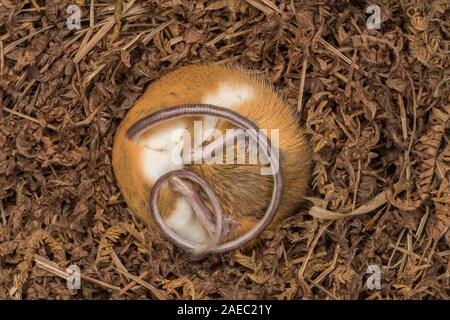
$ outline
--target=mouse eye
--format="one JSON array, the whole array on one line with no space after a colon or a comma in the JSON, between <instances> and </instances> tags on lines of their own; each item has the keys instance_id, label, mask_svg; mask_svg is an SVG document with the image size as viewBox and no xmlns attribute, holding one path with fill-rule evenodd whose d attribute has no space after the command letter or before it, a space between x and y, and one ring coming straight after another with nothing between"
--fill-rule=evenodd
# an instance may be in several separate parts
<instances>
[{"instance_id":1,"label":"mouse eye","mask_svg":"<svg viewBox=\"0 0 450 320\"><path fill-rule=\"evenodd\" d=\"M167 151L167 147L157 146L153 146L149 144L144 144L144 146L147 150L148 149L155 151L162 152Z\"/></svg>"}]
</instances>

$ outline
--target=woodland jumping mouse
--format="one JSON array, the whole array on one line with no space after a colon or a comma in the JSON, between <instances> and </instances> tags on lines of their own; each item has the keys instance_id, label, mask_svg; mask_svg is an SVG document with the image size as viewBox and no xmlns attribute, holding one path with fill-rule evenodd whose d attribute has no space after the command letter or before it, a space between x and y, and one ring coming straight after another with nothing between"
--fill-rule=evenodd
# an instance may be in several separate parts
<instances>
[{"instance_id":1,"label":"woodland jumping mouse","mask_svg":"<svg viewBox=\"0 0 450 320\"><path fill-rule=\"evenodd\" d=\"M225 130L236 128L234 123L222 117L217 117L206 112L202 114L203 109L219 107L250 121L260 129L268 130L267 137L271 138L270 131L276 129L278 133L276 144L282 178L282 193L268 228L273 228L286 216L294 214L301 202L308 183L310 152L303 130L296 117L295 112L269 83L252 72L237 67L207 64L185 66L169 73L152 83L142 96L130 110L118 128L113 147L113 166L118 184L129 207L137 216L151 226L156 227L152 214L150 196L156 181L166 174L180 170L187 170L204 180L219 203L223 214L223 230L216 240L221 243L239 238L253 229L262 218L271 201L275 181L271 175L261 175L262 163L251 164L239 162L214 164L182 161L186 155L186 136L192 137L204 147L218 139L210 133L214 128L225 134ZM216 211L211 203L211 197L205 197L205 187L201 192L193 181L176 184L184 178L174 177L171 183L165 183L154 197L162 219L174 234L193 243L204 244L210 242L215 233L207 228L218 223L217 218L203 218L196 213L201 210ZM179 105L195 106L194 113L173 117L159 123L154 122L151 128L144 119ZM193 128L200 120L203 126L199 137Z\"/></svg>"}]
</instances>

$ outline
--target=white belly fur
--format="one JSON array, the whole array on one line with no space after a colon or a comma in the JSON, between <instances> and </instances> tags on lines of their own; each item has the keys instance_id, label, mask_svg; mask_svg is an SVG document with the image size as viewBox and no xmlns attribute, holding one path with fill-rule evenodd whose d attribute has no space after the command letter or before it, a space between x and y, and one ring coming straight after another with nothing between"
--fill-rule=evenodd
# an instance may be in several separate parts
<instances>
[{"instance_id":1,"label":"white belly fur","mask_svg":"<svg viewBox=\"0 0 450 320\"><path fill-rule=\"evenodd\" d=\"M177 201L175 208L171 215L166 219L166 222L170 228L183 238L197 243L206 243L208 239L208 235L198 219L197 218L188 202L185 198L180 197Z\"/></svg>"}]
</instances>

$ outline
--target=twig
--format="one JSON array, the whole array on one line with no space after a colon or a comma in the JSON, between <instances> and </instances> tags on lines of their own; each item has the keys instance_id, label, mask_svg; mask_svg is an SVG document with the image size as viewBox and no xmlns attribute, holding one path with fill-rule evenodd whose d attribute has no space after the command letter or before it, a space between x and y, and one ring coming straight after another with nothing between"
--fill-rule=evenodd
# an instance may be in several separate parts
<instances>
[{"instance_id":1,"label":"twig","mask_svg":"<svg viewBox=\"0 0 450 320\"><path fill-rule=\"evenodd\" d=\"M37 119L27 115L13 110L6 107L3 107L2 110L6 111L12 114L28 120L53 130L58 132L58 128L54 126L47 123L44 125L38 120Z\"/></svg>"},{"instance_id":2,"label":"twig","mask_svg":"<svg viewBox=\"0 0 450 320\"><path fill-rule=\"evenodd\" d=\"M338 255L340 249L340 245L338 244L337 243L335 250L333 260L330 266L326 269L318 276L314 279L315 283L319 284L324 280L326 276L334 270L336 266Z\"/></svg>"},{"instance_id":3,"label":"twig","mask_svg":"<svg viewBox=\"0 0 450 320\"><path fill-rule=\"evenodd\" d=\"M323 38L319 37L318 40L321 44L325 46L328 50L340 58L345 62L350 65L353 65L355 70L360 71L360 67L349 58L343 54L338 50L335 48L325 40ZM367 78L368 74L368 73L364 71L362 72Z\"/></svg>"},{"instance_id":4,"label":"twig","mask_svg":"<svg viewBox=\"0 0 450 320\"><path fill-rule=\"evenodd\" d=\"M435 90L433 94L434 97L439 97L440 93L439 95L440 88L444 85L443 84L446 82L450 80L450 77L444 77L436 86Z\"/></svg>"},{"instance_id":5,"label":"twig","mask_svg":"<svg viewBox=\"0 0 450 320\"><path fill-rule=\"evenodd\" d=\"M406 249L402 248L397 245L390 243L389 246L390 247L400 252L405 254L406 255L416 258L416 259L420 259L421 257L417 254L413 252ZM424 259L423 261L428 262L428 259Z\"/></svg>"},{"instance_id":6,"label":"twig","mask_svg":"<svg viewBox=\"0 0 450 320\"><path fill-rule=\"evenodd\" d=\"M304 87L306 75L307 63L308 63L306 53L305 56L303 60L302 71L301 76L299 93L298 100L297 110L299 115L301 116L303 104L302 106L304 91Z\"/></svg>"},{"instance_id":7,"label":"twig","mask_svg":"<svg viewBox=\"0 0 450 320\"><path fill-rule=\"evenodd\" d=\"M267 1L251 0L246 0L246 2L253 6L267 15L270 15L275 9L270 6L267 5ZM278 7L277 9L279 10ZM280 11L279 13L281 13ZM262 2L264 3L261 3Z\"/></svg>"},{"instance_id":8,"label":"twig","mask_svg":"<svg viewBox=\"0 0 450 320\"><path fill-rule=\"evenodd\" d=\"M413 127L412 129L410 141L408 146L408 150L406 151L405 158L405 164L403 168L402 169L399 180L401 180L407 163L408 162L412 147L417 124L417 107L418 107L415 89L414 83L412 78L409 73L410 72L406 72L407 75L411 85L412 96L413 100Z\"/></svg>"},{"instance_id":9,"label":"twig","mask_svg":"<svg viewBox=\"0 0 450 320\"><path fill-rule=\"evenodd\" d=\"M37 266L56 276L60 277L66 280L71 276L64 270L59 267L53 262L49 260L44 257L38 255L34 255L34 261L36 262ZM82 279L93 284L98 285L104 288L117 291L121 291L122 289L99 280L90 277L82 274L80 274L81 279Z\"/></svg>"},{"instance_id":10,"label":"twig","mask_svg":"<svg viewBox=\"0 0 450 320\"><path fill-rule=\"evenodd\" d=\"M418 242L419 237L420 238L425 227L425 225L429 215L429 207L426 207L426 211L421 220L417 229L415 236Z\"/></svg>"},{"instance_id":11,"label":"twig","mask_svg":"<svg viewBox=\"0 0 450 320\"><path fill-rule=\"evenodd\" d=\"M218 42L224 39L235 32L237 30L243 26L249 21L247 20L241 20L243 21L239 21L232 26L231 28L224 32L220 34L213 39L204 45L207 47L210 47L214 45Z\"/></svg>"},{"instance_id":12,"label":"twig","mask_svg":"<svg viewBox=\"0 0 450 320\"><path fill-rule=\"evenodd\" d=\"M31 0L31 2L33 6L36 10L38 13L39 11L40 13L41 9L39 5L36 0Z\"/></svg>"},{"instance_id":13,"label":"twig","mask_svg":"<svg viewBox=\"0 0 450 320\"><path fill-rule=\"evenodd\" d=\"M366 203L362 205L352 212L346 214L329 210L316 206L312 207L308 213L308 214L319 219L328 220L335 220L340 219L347 218L371 212L379 207L384 204L388 202L388 194L391 190L386 189ZM397 192L403 191L405 186L397 182L394 186L394 190ZM314 202L315 198L303 197L307 200Z\"/></svg>"},{"instance_id":14,"label":"twig","mask_svg":"<svg viewBox=\"0 0 450 320\"><path fill-rule=\"evenodd\" d=\"M269 0L261 0L259 1L263 3L268 7L269 7L273 10L280 14L282 14L282 12L274 3Z\"/></svg>"},{"instance_id":15,"label":"twig","mask_svg":"<svg viewBox=\"0 0 450 320\"><path fill-rule=\"evenodd\" d=\"M306 257L300 257L290 260L290 262L293 266L294 265L302 263L306 260ZM312 258L318 258L323 257L327 255L327 253L326 251L322 251L315 254Z\"/></svg>"},{"instance_id":16,"label":"twig","mask_svg":"<svg viewBox=\"0 0 450 320\"><path fill-rule=\"evenodd\" d=\"M299 280L303 280L305 270L308 262L317 243L320 238L325 231L331 224L334 221L329 221L325 223L324 223L316 235L309 248L304 262L301 267L298 273L297 279Z\"/></svg>"},{"instance_id":17,"label":"twig","mask_svg":"<svg viewBox=\"0 0 450 320\"><path fill-rule=\"evenodd\" d=\"M133 275L127 271L125 267L117 256L115 252L111 250L110 254L113 261L117 269L117 271L124 275L126 277L138 283L148 289L153 294L154 298L158 299L159 300L166 300L167 298L162 292L152 285Z\"/></svg>"},{"instance_id":18,"label":"twig","mask_svg":"<svg viewBox=\"0 0 450 320\"><path fill-rule=\"evenodd\" d=\"M157 34L161 31L163 30L174 22L175 21L171 20L164 23L157 27L153 30L147 35L146 35L142 41L143 44L147 45L150 40Z\"/></svg>"},{"instance_id":19,"label":"twig","mask_svg":"<svg viewBox=\"0 0 450 320\"><path fill-rule=\"evenodd\" d=\"M85 77L82 82L82 88L86 88L88 85L95 77L97 75L108 65L106 64L102 64L99 66L92 72Z\"/></svg>"},{"instance_id":20,"label":"twig","mask_svg":"<svg viewBox=\"0 0 450 320\"><path fill-rule=\"evenodd\" d=\"M390 268L391 263L393 258L396 251L396 249L401 241L401 240L403 237L404 233L406 229L404 228L403 228L397 240L397 242L391 255L388 261L387 268L388 271Z\"/></svg>"},{"instance_id":21,"label":"twig","mask_svg":"<svg viewBox=\"0 0 450 320\"><path fill-rule=\"evenodd\" d=\"M361 160L358 160L358 170L357 177L355 183L354 193L352 205L352 213L354 213L356 204L358 190L359 190L360 179L361 177Z\"/></svg>"},{"instance_id":22,"label":"twig","mask_svg":"<svg viewBox=\"0 0 450 320\"><path fill-rule=\"evenodd\" d=\"M347 214L336 212L319 207L316 206L312 207L308 213L312 216L324 220L336 220L345 218L349 218L355 216L368 213L376 209L387 202L388 200L386 196L386 191L383 191L367 203L362 205L357 209L352 212ZM304 198L307 199L307 197Z\"/></svg>"},{"instance_id":23,"label":"twig","mask_svg":"<svg viewBox=\"0 0 450 320\"><path fill-rule=\"evenodd\" d=\"M6 215L3 205L2 199L0 199L0 211L3 223L3 225L6 225L7 224Z\"/></svg>"},{"instance_id":24,"label":"twig","mask_svg":"<svg viewBox=\"0 0 450 320\"><path fill-rule=\"evenodd\" d=\"M354 38L358 38L372 40L373 42L377 42L385 45L392 49L393 53L394 51L395 61L390 70L390 73L394 71L398 68L400 61L399 53L396 47L393 45L388 41L377 37L366 35L355 35Z\"/></svg>"},{"instance_id":25,"label":"twig","mask_svg":"<svg viewBox=\"0 0 450 320\"><path fill-rule=\"evenodd\" d=\"M354 69L358 71L360 71L360 66L355 63L352 62L352 60L343 54L335 48L325 40L319 36L318 41L334 54L336 55L349 65L354 65ZM264 1L262 2L266 5L263 5L259 2L255 0L246 0L248 3L261 11L268 15L272 12L270 10L275 11L277 10L273 8L273 6L268 5L268 1ZM293 31L294 32L298 33L298 28L293 22L289 25L292 27ZM368 73L365 71L361 72L367 77L368 77ZM277 12L281 14L281 11Z\"/></svg>"},{"instance_id":26,"label":"twig","mask_svg":"<svg viewBox=\"0 0 450 320\"><path fill-rule=\"evenodd\" d=\"M131 281L130 283L123 288L119 294L119 296L122 295L132 288L136 285L136 283L135 281ZM142 280L147 276L149 272L148 271L144 271L138 278Z\"/></svg>"},{"instance_id":27,"label":"twig","mask_svg":"<svg viewBox=\"0 0 450 320\"><path fill-rule=\"evenodd\" d=\"M4 50L3 41L0 40L0 76L1 78L4 74Z\"/></svg>"},{"instance_id":28,"label":"twig","mask_svg":"<svg viewBox=\"0 0 450 320\"><path fill-rule=\"evenodd\" d=\"M18 45L28 40L36 35L54 27L55 26L51 25L32 33L31 33L28 35L15 41L8 45L4 48L4 54L6 54L10 52Z\"/></svg>"},{"instance_id":29,"label":"twig","mask_svg":"<svg viewBox=\"0 0 450 320\"><path fill-rule=\"evenodd\" d=\"M335 300L338 300L338 298L332 293L324 287L323 286L308 278L307 281L311 283L314 286L323 291L328 295Z\"/></svg>"},{"instance_id":30,"label":"twig","mask_svg":"<svg viewBox=\"0 0 450 320\"><path fill-rule=\"evenodd\" d=\"M115 17L111 15L106 22L94 36L93 38L86 43L86 45L80 47L79 51L78 51L73 60L76 64L80 62L97 44L110 30L114 26L116 22ZM131 0L130 2L125 5L122 15L126 13L134 4L135 0Z\"/></svg>"}]
</instances>

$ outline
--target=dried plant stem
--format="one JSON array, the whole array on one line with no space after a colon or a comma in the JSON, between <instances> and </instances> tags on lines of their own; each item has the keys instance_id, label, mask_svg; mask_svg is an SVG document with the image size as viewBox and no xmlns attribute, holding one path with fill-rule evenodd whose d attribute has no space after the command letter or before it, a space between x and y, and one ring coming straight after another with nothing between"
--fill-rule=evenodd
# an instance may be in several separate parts
<instances>
[{"instance_id":1,"label":"dried plant stem","mask_svg":"<svg viewBox=\"0 0 450 320\"><path fill-rule=\"evenodd\" d=\"M158 290L157 288L137 277L128 272L116 254L112 249L110 253L110 254L113 261L116 267L118 272L122 274L126 277L143 286L149 290L152 293L153 297L159 300L165 300L167 299L165 295Z\"/></svg>"},{"instance_id":2,"label":"dried plant stem","mask_svg":"<svg viewBox=\"0 0 450 320\"><path fill-rule=\"evenodd\" d=\"M349 65L353 65L355 70L359 71L360 69L359 65L353 63L351 59L344 55L325 40L319 36L318 41L327 49L331 52L337 56ZM268 15L275 11L274 5L268 5L268 1L263 1L259 2L254 0L246 0L248 3L261 11ZM292 23L291 26L294 32L298 33L298 27ZM361 72L368 78L368 73L365 71ZM278 10L277 12L281 14Z\"/></svg>"},{"instance_id":3,"label":"dried plant stem","mask_svg":"<svg viewBox=\"0 0 450 320\"><path fill-rule=\"evenodd\" d=\"M337 300L339 299L332 293L324 287L311 279L308 279L306 280L314 286L321 290L331 297L332 299Z\"/></svg>"},{"instance_id":4,"label":"dried plant stem","mask_svg":"<svg viewBox=\"0 0 450 320\"><path fill-rule=\"evenodd\" d=\"M0 40L0 77L3 77L4 73L4 57L5 53L4 52L4 47L3 42L4 41Z\"/></svg>"},{"instance_id":5,"label":"dried plant stem","mask_svg":"<svg viewBox=\"0 0 450 320\"><path fill-rule=\"evenodd\" d=\"M273 6L267 6L267 1L251 0L246 0L246 2L263 12L264 14L269 15L275 10L271 7Z\"/></svg>"},{"instance_id":6,"label":"dried plant stem","mask_svg":"<svg viewBox=\"0 0 450 320\"><path fill-rule=\"evenodd\" d=\"M340 246L341 245L337 244L335 250L333 260L330 266L326 269L318 276L314 279L315 283L316 283L320 284L325 278L325 277L335 269L338 257Z\"/></svg>"},{"instance_id":7,"label":"dried plant stem","mask_svg":"<svg viewBox=\"0 0 450 320\"><path fill-rule=\"evenodd\" d=\"M6 107L4 107L1 109L7 112L20 117L41 125L43 124L38 120L35 118L19 112L17 111L15 111ZM58 131L58 128L54 126L49 124L45 124L45 128L46 127L55 131Z\"/></svg>"},{"instance_id":8,"label":"dried plant stem","mask_svg":"<svg viewBox=\"0 0 450 320\"><path fill-rule=\"evenodd\" d=\"M55 26L51 25L34 32L33 32L26 36L15 41L8 45L4 48L4 54L6 54L14 50L15 47L32 38L36 35L50 29L54 27Z\"/></svg>"},{"instance_id":9,"label":"dried plant stem","mask_svg":"<svg viewBox=\"0 0 450 320\"><path fill-rule=\"evenodd\" d=\"M64 270L59 267L53 262L49 260L44 257L38 255L34 255L34 261L36 262L37 266L46 271L54 275L62 278L66 280L71 276ZM118 287L111 285L99 280L90 277L85 275L81 274L81 279L109 290L121 291L122 289Z\"/></svg>"},{"instance_id":10,"label":"dried plant stem","mask_svg":"<svg viewBox=\"0 0 450 320\"><path fill-rule=\"evenodd\" d=\"M330 226L333 221L327 221L327 222L323 224L317 233L314 239L310 245L304 262L303 263L298 273L297 279L300 281L303 280L306 267L315 247L318 241L327 228Z\"/></svg>"},{"instance_id":11,"label":"dried plant stem","mask_svg":"<svg viewBox=\"0 0 450 320\"><path fill-rule=\"evenodd\" d=\"M3 202L1 198L0 200L0 211L2 219L3 225L6 225L7 223L6 214L3 206Z\"/></svg>"},{"instance_id":12,"label":"dried plant stem","mask_svg":"<svg viewBox=\"0 0 450 320\"><path fill-rule=\"evenodd\" d=\"M390 268L391 263L397 249L396 249L399 245L404 234L406 229L403 228L397 240L396 245L392 248L394 249L393 252L392 252L387 265L387 270L391 269Z\"/></svg>"},{"instance_id":13,"label":"dried plant stem","mask_svg":"<svg viewBox=\"0 0 450 320\"><path fill-rule=\"evenodd\" d=\"M338 50L335 48L325 40L323 38L319 37L318 41L326 48L331 52L340 58L349 65L353 65L355 70L359 71L360 69L359 65L356 64L352 62L352 60L343 54ZM361 72L367 77L368 77L368 73L365 71Z\"/></svg>"},{"instance_id":14,"label":"dried plant stem","mask_svg":"<svg viewBox=\"0 0 450 320\"><path fill-rule=\"evenodd\" d=\"M306 71L308 62L307 59L307 57L306 54L303 60L302 71L301 76L299 93L298 97L298 101L297 110L299 114L300 116L302 112L303 102L304 88L306 75Z\"/></svg>"},{"instance_id":15,"label":"dried plant stem","mask_svg":"<svg viewBox=\"0 0 450 320\"><path fill-rule=\"evenodd\" d=\"M33 6L36 10L38 12L42 11L41 10L41 7L39 5L36 0L31 0L31 2Z\"/></svg>"},{"instance_id":16,"label":"dried plant stem","mask_svg":"<svg viewBox=\"0 0 450 320\"><path fill-rule=\"evenodd\" d=\"M310 209L309 214L314 217L325 220L335 220L352 217L359 215L368 213L376 209L387 202L388 200L386 196L386 191L384 191L365 204L361 205L360 207L356 209L352 212L347 214L343 213L336 212L319 207L314 206Z\"/></svg>"},{"instance_id":17,"label":"dried plant stem","mask_svg":"<svg viewBox=\"0 0 450 320\"><path fill-rule=\"evenodd\" d=\"M115 25L116 21L115 17L111 15L106 22L94 36L87 43L80 46L79 50L73 59L74 63L79 63L97 44L111 29ZM125 14L134 4L135 0L131 0L130 2L125 5L122 14Z\"/></svg>"},{"instance_id":18,"label":"dried plant stem","mask_svg":"<svg viewBox=\"0 0 450 320\"><path fill-rule=\"evenodd\" d=\"M122 295L132 288L137 284L135 281L132 281L127 285L120 291L119 296ZM147 271L146 271L142 273L138 278L142 280L147 276L149 272Z\"/></svg>"},{"instance_id":19,"label":"dried plant stem","mask_svg":"<svg viewBox=\"0 0 450 320\"><path fill-rule=\"evenodd\" d=\"M421 257L413 252L406 249L402 248L397 245L395 245L391 243L389 246L397 251L404 253L404 254L415 258L416 259L420 259ZM428 259L423 259L424 262L428 262Z\"/></svg>"},{"instance_id":20,"label":"dried plant stem","mask_svg":"<svg viewBox=\"0 0 450 320\"><path fill-rule=\"evenodd\" d=\"M358 191L360 182L361 174L361 160L358 160L358 170L357 177L355 183L353 199L352 204L352 213L354 213L356 204Z\"/></svg>"}]
</instances>

